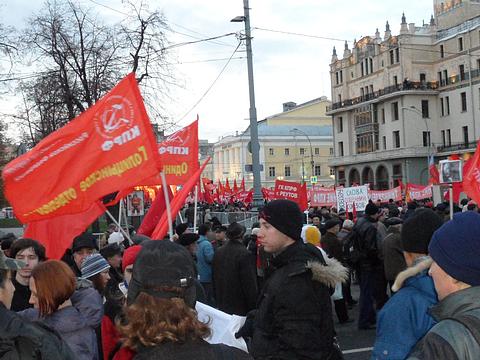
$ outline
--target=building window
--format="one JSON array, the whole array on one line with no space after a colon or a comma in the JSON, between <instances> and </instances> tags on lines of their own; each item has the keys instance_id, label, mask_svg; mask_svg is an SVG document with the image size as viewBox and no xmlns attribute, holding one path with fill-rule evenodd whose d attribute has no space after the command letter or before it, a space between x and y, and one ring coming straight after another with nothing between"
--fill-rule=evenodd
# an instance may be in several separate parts
<instances>
[{"instance_id":1,"label":"building window","mask_svg":"<svg viewBox=\"0 0 480 360\"><path fill-rule=\"evenodd\" d=\"M421 101L422 117L425 118L429 118L429 101L427 100L423 100Z\"/></svg>"},{"instance_id":2,"label":"building window","mask_svg":"<svg viewBox=\"0 0 480 360\"><path fill-rule=\"evenodd\" d=\"M330 155L334 155L334 150L332 146L330 149L329 147L329 153Z\"/></svg>"},{"instance_id":3,"label":"building window","mask_svg":"<svg viewBox=\"0 0 480 360\"><path fill-rule=\"evenodd\" d=\"M462 127L463 133L463 138L464 144L468 144L469 143L468 126L464 126Z\"/></svg>"},{"instance_id":4,"label":"building window","mask_svg":"<svg viewBox=\"0 0 480 360\"><path fill-rule=\"evenodd\" d=\"M392 120L397 120L399 119L398 102L394 102L391 104L392 116Z\"/></svg>"},{"instance_id":5,"label":"building window","mask_svg":"<svg viewBox=\"0 0 480 360\"><path fill-rule=\"evenodd\" d=\"M463 37L459 37L461 38L458 38L458 46L459 52L463 51L464 47L463 42Z\"/></svg>"},{"instance_id":6,"label":"building window","mask_svg":"<svg viewBox=\"0 0 480 360\"><path fill-rule=\"evenodd\" d=\"M340 83L343 83L343 72L341 69L340 74Z\"/></svg>"},{"instance_id":7,"label":"building window","mask_svg":"<svg viewBox=\"0 0 480 360\"><path fill-rule=\"evenodd\" d=\"M361 65L361 75L363 78L364 74L364 64L362 60Z\"/></svg>"},{"instance_id":8,"label":"building window","mask_svg":"<svg viewBox=\"0 0 480 360\"><path fill-rule=\"evenodd\" d=\"M400 134L398 130L397 131L393 131L393 140L394 148L400 148Z\"/></svg>"},{"instance_id":9,"label":"building window","mask_svg":"<svg viewBox=\"0 0 480 360\"><path fill-rule=\"evenodd\" d=\"M395 76L393 78L394 85L398 85L398 78L399 77Z\"/></svg>"},{"instance_id":10,"label":"building window","mask_svg":"<svg viewBox=\"0 0 480 360\"><path fill-rule=\"evenodd\" d=\"M399 52L399 48L396 48L395 51L396 61L397 63L400 62L399 56L400 58Z\"/></svg>"},{"instance_id":11,"label":"building window","mask_svg":"<svg viewBox=\"0 0 480 360\"><path fill-rule=\"evenodd\" d=\"M395 62L394 54L394 50L390 50L390 63L392 66Z\"/></svg>"},{"instance_id":12,"label":"building window","mask_svg":"<svg viewBox=\"0 0 480 360\"><path fill-rule=\"evenodd\" d=\"M446 96L445 99L446 103L445 101L446 109L446 115L450 115L450 109L449 96Z\"/></svg>"},{"instance_id":13,"label":"building window","mask_svg":"<svg viewBox=\"0 0 480 360\"><path fill-rule=\"evenodd\" d=\"M285 166L285 177L290 177L291 175L291 170L290 166Z\"/></svg>"},{"instance_id":14,"label":"building window","mask_svg":"<svg viewBox=\"0 0 480 360\"><path fill-rule=\"evenodd\" d=\"M382 124L385 124L385 110L383 107L381 110L381 118Z\"/></svg>"},{"instance_id":15,"label":"building window","mask_svg":"<svg viewBox=\"0 0 480 360\"><path fill-rule=\"evenodd\" d=\"M335 169L334 168L330 168L329 172L330 170L330 175L333 176L335 176Z\"/></svg>"},{"instance_id":16,"label":"building window","mask_svg":"<svg viewBox=\"0 0 480 360\"><path fill-rule=\"evenodd\" d=\"M446 144L445 130L442 130L441 133L442 140L442 144L445 148Z\"/></svg>"},{"instance_id":17,"label":"building window","mask_svg":"<svg viewBox=\"0 0 480 360\"><path fill-rule=\"evenodd\" d=\"M443 81L441 80L443 80L442 76L442 72L440 71L436 74L438 75L437 78L438 76L438 81L441 87L442 85L443 87Z\"/></svg>"},{"instance_id":18,"label":"building window","mask_svg":"<svg viewBox=\"0 0 480 360\"><path fill-rule=\"evenodd\" d=\"M477 69L480 69L480 59L477 59L476 61Z\"/></svg>"},{"instance_id":19,"label":"building window","mask_svg":"<svg viewBox=\"0 0 480 360\"><path fill-rule=\"evenodd\" d=\"M447 140L446 138L447 142L447 146L451 146L451 130L449 129L447 129L446 134Z\"/></svg>"},{"instance_id":20,"label":"building window","mask_svg":"<svg viewBox=\"0 0 480 360\"><path fill-rule=\"evenodd\" d=\"M269 175L270 177L274 177L276 176L275 171L275 167L269 167Z\"/></svg>"},{"instance_id":21,"label":"building window","mask_svg":"<svg viewBox=\"0 0 480 360\"><path fill-rule=\"evenodd\" d=\"M339 83L339 73L337 72L335 73L336 77L336 85L340 84Z\"/></svg>"},{"instance_id":22,"label":"building window","mask_svg":"<svg viewBox=\"0 0 480 360\"><path fill-rule=\"evenodd\" d=\"M343 117L339 117L338 120L338 133L342 133L343 131Z\"/></svg>"},{"instance_id":23,"label":"building window","mask_svg":"<svg viewBox=\"0 0 480 360\"><path fill-rule=\"evenodd\" d=\"M273 156L274 154L274 149L273 148L269 148L269 155Z\"/></svg>"},{"instance_id":24,"label":"building window","mask_svg":"<svg viewBox=\"0 0 480 360\"><path fill-rule=\"evenodd\" d=\"M459 65L460 81L464 81L466 79L465 74L465 66L462 64L463 65Z\"/></svg>"},{"instance_id":25,"label":"building window","mask_svg":"<svg viewBox=\"0 0 480 360\"><path fill-rule=\"evenodd\" d=\"M461 95L461 106L462 112L466 112L467 110L467 105L466 92L463 92L459 95Z\"/></svg>"},{"instance_id":26,"label":"building window","mask_svg":"<svg viewBox=\"0 0 480 360\"><path fill-rule=\"evenodd\" d=\"M316 176L320 176L321 174L321 165L315 165L314 170L314 175Z\"/></svg>"},{"instance_id":27,"label":"building window","mask_svg":"<svg viewBox=\"0 0 480 360\"><path fill-rule=\"evenodd\" d=\"M340 93L338 96L338 102L341 103L342 101L342 97Z\"/></svg>"},{"instance_id":28,"label":"building window","mask_svg":"<svg viewBox=\"0 0 480 360\"><path fill-rule=\"evenodd\" d=\"M382 138L383 146L383 150L386 150L387 148L386 140L386 136L383 136Z\"/></svg>"},{"instance_id":29,"label":"building window","mask_svg":"<svg viewBox=\"0 0 480 360\"><path fill-rule=\"evenodd\" d=\"M299 151L300 155L305 155L305 148L300 148Z\"/></svg>"},{"instance_id":30,"label":"building window","mask_svg":"<svg viewBox=\"0 0 480 360\"><path fill-rule=\"evenodd\" d=\"M444 84L444 85L448 85L449 83L448 75L448 71L447 70L443 70Z\"/></svg>"},{"instance_id":31,"label":"building window","mask_svg":"<svg viewBox=\"0 0 480 360\"><path fill-rule=\"evenodd\" d=\"M430 136L430 132L428 131L424 131L423 134L423 146L426 147L430 146L431 142Z\"/></svg>"},{"instance_id":32,"label":"building window","mask_svg":"<svg viewBox=\"0 0 480 360\"><path fill-rule=\"evenodd\" d=\"M426 81L426 74L424 73L420 73L420 81L421 83L425 83Z\"/></svg>"},{"instance_id":33,"label":"building window","mask_svg":"<svg viewBox=\"0 0 480 360\"><path fill-rule=\"evenodd\" d=\"M289 148L285 148L284 151L285 156L289 156Z\"/></svg>"},{"instance_id":34,"label":"building window","mask_svg":"<svg viewBox=\"0 0 480 360\"><path fill-rule=\"evenodd\" d=\"M445 116L444 101L444 99L442 98L440 98L440 104L441 112L441 116Z\"/></svg>"},{"instance_id":35,"label":"building window","mask_svg":"<svg viewBox=\"0 0 480 360\"><path fill-rule=\"evenodd\" d=\"M315 148L314 151L315 155L319 155L319 148Z\"/></svg>"},{"instance_id":36,"label":"building window","mask_svg":"<svg viewBox=\"0 0 480 360\"><path fill-rule=\"evenodd\" d=\"M443 58L444 58L444 45L440 45L440 57Z\"/></svg>"},{"instance_id":37,"label":"building window","mask_svg":"<svg viewBox=\"0 0 480 360\"><path fill-rule=\"evenodd\" d=\"M339 152L339 156L344 156L344 151L343 142L339 142L338 145Z\"/></svg>"},{"instance_id":38,"label":"building window","mask_svg":"<svg viewBox=\"0 0 480 360\"><path fill-rule=\"evenodd\" d=\"M371 58L369 58L370 72L371 74L373 71L373 59Z\"/></svg>"}]
</instances>

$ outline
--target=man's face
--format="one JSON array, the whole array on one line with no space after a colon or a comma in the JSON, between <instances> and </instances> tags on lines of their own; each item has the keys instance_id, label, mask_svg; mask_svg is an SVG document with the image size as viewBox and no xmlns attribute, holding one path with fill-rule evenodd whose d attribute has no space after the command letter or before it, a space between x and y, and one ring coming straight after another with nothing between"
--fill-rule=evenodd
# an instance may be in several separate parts
<instances>
[{"instance_id":1,"label":"man's face","mask_svg":"<svg viewBox=\"0 0 480 360\"><path fill-rule=\"evenodd\" d=\"M338 233L340 229L340 225L338 224L329 229L327 231L331 233L336 234Z\"/></svg>"},{"instance_id":2,"label":"man's face","mask_svg":"<svg viewBox=\"0 0 480 360\"><path fill-rule=\"evenodd\" d=\"M216 240L219 241L223 242L225 240L226 236L225 233L226 235L225 231L220 231L222 232L216 232Z\"/></svg>"},{"instance_id":3,"label":"man's face","mask_svg":"<svg viewBox=\"0 0 480 360\"><path fill-rule=\"evenodd\" d=\"M429 273L433 280L438 296L439 300L443 299L452 293L460 289L456 286L457 281L449 275L435 262L433 262L430 268Z\"/></svg>"},{"instance_id":4,"label":"man's face","mask_svg":"<svg viewBox=\"0 0 480 360\"><path fill-rule=\"evenodd\" d=\"M121 263L122 259L121 255L117 254L115 254L115 255L109 258L108 261L111 266L116 269L120 268Z\"/></svg>"},{"instance_id":5,"label":"man's face","mask_svg":"<svg viewBox=\"0 0 480 360\"><path fill-rule=\"evenodd\" d=\"M81 269L81 265L85 258L90 255L94 253L95 249L91 248L82 248L77 251L73 253L73 255L74 261L78 268L79 269Z\"/></svg>"},{"instance_id":6,"label":"man's face","mask_svg":"<svg viewBox=\"0 0 480 360\"><path fill-rule=\"evenodd\" d=\"M318 226L320 225L320 218L316 216L312 218L312 221L313 225Z\"/></svg>"},{"instance_id":7,"label":"man's face","mask_svg":"<svg viewBox=\"0 0 480 360\"><path fill-rule=\"evenodd\" d=\"M11 305L11 304L15 290L15 288L12 283L11 278L11 271L9 271L8 270L6 279L5 279L3 287L0 287L0 302L4 304L7 309L10 309Z\"/></svg>"},{"instance_id":8,"label":"man's face","mask_svg":"<svg viewBox=\"0 0 480 360\"><path fill-rule=\"evenodd\" d=\"M30 247L25 249L21 250L16 254L15 259L23 261L26 265L21 269L17 271L17 274L21 277L26 278L30 278L33 268L39 263L39 259L34 250L33 247Z\"/></svg>"},{"instance_id":9,"label":"man's face","mask_svg":"<svg viewBox=\"0 0 480 360\"><path fill-rule=\"evenodd\" d=\"M125 267L124 276L124 280L125 280L127 284L129 284L131 280L133 271L133 264L132 264Z\"/></svg>"},{"instance_id":10,"label":"man's face","mask_svg":"<svg viewBox=\"0 0 480 360\"><path fill-rule=\"evenodd\" d=\"M278 230L269 223L263 219L260 219L260 230L257 235L257 238L260 244L264 248L265 252L270 253L278 253L284 248L295 242L284 234Z\"/></svg>"}]
</instances>

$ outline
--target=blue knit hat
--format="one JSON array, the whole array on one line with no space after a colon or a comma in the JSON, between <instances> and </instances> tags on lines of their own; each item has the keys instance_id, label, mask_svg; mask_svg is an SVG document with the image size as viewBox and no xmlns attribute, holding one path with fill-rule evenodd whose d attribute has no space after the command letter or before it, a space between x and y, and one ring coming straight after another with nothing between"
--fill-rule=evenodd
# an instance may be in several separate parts
<instances>
[{"instance_id":1,"label":"blue knit hat","mask_svg":"<svg viewBox=\"0 0 480 360\"><path fill-rule=\"evenodd\" d=\"M109 264L100 254L96 253L86 257L82 263L81 268L82 278L87 279L106 270L110 268Z\"/></svg>"},{"instance_id":2,"label":"blue knit hat","mask_svg":"<svg viewBox=\"0 0 480 360\"><path fill-rule=\"evenodd\" d=\"M429 246L429 254L433 259L447 274L456 279L472 286L476 286L480 285L480 216L479 214L472 211L462 213L458 213L454 215L453 219L444 224L434 233Z\"/></svg>"}]
</instances>

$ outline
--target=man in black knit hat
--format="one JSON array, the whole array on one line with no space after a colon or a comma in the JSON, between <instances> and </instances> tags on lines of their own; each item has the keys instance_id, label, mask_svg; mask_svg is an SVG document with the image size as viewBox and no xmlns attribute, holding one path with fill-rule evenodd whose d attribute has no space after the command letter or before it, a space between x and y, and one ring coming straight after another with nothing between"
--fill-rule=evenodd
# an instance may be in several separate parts
<instances>
[{"instance_id":1,"label":"man in black knit hat","mask_svg":"<svg viewBox=\"0 0 480 360\"><path fill-rule=\"evenodd\" d=\"M330 259L328 267L320 251L314 246L305 245L301 239L301 235L303 215L296 203L288 200L276 200L267 204L260 213L260 230L257 235L258 241L265 251L273 255L272 266L274 270L267 279L258 300L252 333L248 334L248 316L247 322L238 335L244 336L253 335L250 350L255 359L341 359L342 355L335 341L330 292L335 283L345 279L347 270L337 261Z\"/></svg>"}]
</instances>

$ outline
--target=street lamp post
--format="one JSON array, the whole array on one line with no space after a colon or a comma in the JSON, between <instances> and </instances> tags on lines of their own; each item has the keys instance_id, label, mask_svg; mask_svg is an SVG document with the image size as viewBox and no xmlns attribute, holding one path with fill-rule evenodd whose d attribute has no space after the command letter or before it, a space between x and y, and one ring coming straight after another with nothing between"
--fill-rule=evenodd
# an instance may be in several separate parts
<instances>
[{"instance_id":1,"label":"street lamp post","mask_svg":"<svg viewBox=\"0 0 480 360\"><path fill-rule=\"evenodd\" d=\"M250 121L250 136L252 159L252 169L254 181L253 207L257 209L263 205L263 197L261 192L260 171L260 158L259 160L260 147L258 137L257 115L255 103L254 81L253 74L253 65L252 54L250 21L249 10L249 4L248 0L243 0L244 6L244 16L238 16L231 20L233 22L244 22L245 28L245 35L247 58L248 79L249 87L249 95L250 107L249 111Z\"/></svg>"},{"instance_id":2,"label":"street lamp post","mask_svg":"<svg viewBox=\"0 0 480 360\"><path fill-rule=\"evenodd\" d=\"M310 149L310 155L311 161L310 159L311 169L311 176L314 176L314 166L315 162L314 162L312 145L311 141L308 135L308 134L303 131L296 128L294 128L290 131L300 133L306 137L309 143ZM302 158L302 164L303 162L303 156Z\"/></svg>"}]
</instances>

